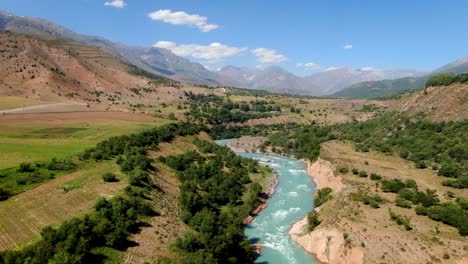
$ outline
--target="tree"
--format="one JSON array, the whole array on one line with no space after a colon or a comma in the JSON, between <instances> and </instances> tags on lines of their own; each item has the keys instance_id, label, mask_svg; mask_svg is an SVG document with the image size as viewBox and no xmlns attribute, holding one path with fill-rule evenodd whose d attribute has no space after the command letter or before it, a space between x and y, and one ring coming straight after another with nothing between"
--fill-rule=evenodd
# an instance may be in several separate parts
<instances>
[{"instance_id":1,"label":"tree","mask_svg":"<svg viewBox=\"0 0 468 264\"><path fill-rule=\"evenodd\" d=\"M103 181L108 182L115 182L119 180L117 179L115 174L107 172L108 173L104 173L102 176Z\"/></svg>"}]
</instances>

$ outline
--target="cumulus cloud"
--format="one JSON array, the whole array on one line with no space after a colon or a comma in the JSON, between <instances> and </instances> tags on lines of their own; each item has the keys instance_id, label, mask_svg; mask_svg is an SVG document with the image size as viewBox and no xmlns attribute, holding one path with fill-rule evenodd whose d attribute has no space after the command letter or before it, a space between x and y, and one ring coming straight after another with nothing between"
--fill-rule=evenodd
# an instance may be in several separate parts
<instances>
[{"instance_id":1,"label":"cumulus cloud","mask_svg":"<svg viewBox=\"0 0 468 264\"><path fill-rule=\"evenodd\" d=\"M297 66L303 68L307 70L316 70L322 67L321 66L321 65L317 63L311 62L307 62L309 63L298 63Z\"/></svg>"},{"instance_id":2,"label":"cumulus cloud","mask_svg":"<svg viewBox=\"0 0 468 264\"><path fill-rule=\"evenodd\" d=\"M276 50L263 48L258 48L250 51L257 57L257 61L261 62L262 63L277 63L286 61L287 59L284 55L280 54L277 53Z\"/></svg>"},{"instance_id":3,"label":"cumulus cloud","mask_svg":"<svg viewBox=\"0 0 468 264\"><path fill-rule=\"evenodd\" d=\"M175 54L179 56L188 57L205 60L209 62L215 62L237 55L247 49L243 48L229 46L216 42L212 43L208 45L190 44L178 44L174 42L166 41L160 41L152 45L155 47L169 49Z\"/></svg>"},{"instance_id":4,"label":"cumulus cloud","mask_svg":"<svg viewBox=\"0 0 468 264\"><path fill-rule=\"evenodd\" d=\"M113 0L105 2L104 6L109 6L117 8L122 8L126 6L126 2L125 4L124 0Z\"/></svg>"},{"instance_id":5,"label":"cumulus cloud","mask_svg":"<svg viewBox=\"0 0 468 264\"><path fill-rule=\"evenodd\" d=\"M351 49L354 47L350 44L345 45L343 48L346 49Z\"/></svg>"},{"instance_id":6,"label":"cumulus cloud","mask_svg":"<svg viewBox=\"0 0 468 264\"><path fill-rule=\"evenodd\" d=\"M162 9L151 13L148 15L152 20L156 20L161 21L175 25L186 25L195 26L203 32L208 32L212 30L217 29L219 26L215 24L210 24L207 22L208 18L197 14L188 14L182 11L174 12L168 9Z\"/></svg>"}]
</instances>

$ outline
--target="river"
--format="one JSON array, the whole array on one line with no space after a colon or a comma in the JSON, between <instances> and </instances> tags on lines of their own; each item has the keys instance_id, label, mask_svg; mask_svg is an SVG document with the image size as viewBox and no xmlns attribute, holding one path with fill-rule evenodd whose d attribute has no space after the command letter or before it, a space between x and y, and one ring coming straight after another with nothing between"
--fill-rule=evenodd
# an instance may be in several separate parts
<instances>
[{"instance_id":1,"label":"river","mask_svg":"<svg viewBox=\"0 0 468 264\"><path fill-rule=\"evenodd\" d=\"M315 187L313 182L306 172L306 165L304 162L292 159L263 154L235 152L238 155L259 160L261 164L271 167L276 171L279 179L279 183L273 196L267 201L268 207L259 214L250 224L246 226L245 233L249 240L254 243L262 244L264 248L255 263L284 264L290 264L315 263L314 258L295 243L292 240L288 233L289 230L293 224L302 218L313 209L313 194ZM226 145L230 140L218 140L217 144L222 145Z\"/></svg>"}]
</instances>

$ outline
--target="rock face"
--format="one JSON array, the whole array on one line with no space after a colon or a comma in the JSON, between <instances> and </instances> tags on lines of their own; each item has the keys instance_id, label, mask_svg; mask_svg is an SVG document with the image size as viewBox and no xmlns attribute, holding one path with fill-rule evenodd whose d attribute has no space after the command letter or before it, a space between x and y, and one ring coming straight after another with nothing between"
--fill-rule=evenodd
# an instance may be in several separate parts
<instances>
[{"instance_id":1,"label":"rock face","mask_svg":"<svg viewBox=\"0 0 468 264\"><path fill-rule=\"evenodd\" d=\"M316 162L312 163L308 162L308 166L307 171L308 175L311 176L316 184L316 190L326 188L330 188L336 193L341 192L343 185L341 177L335 174L332 166L330 162L319 158Z\"/></svg>"},{"instance_id":2,"label":"rock face","mask_svg":"<svg viewBox=\"0 0 468 264\"><path fill-rule=\"evenodd\" d=\"M302 247L308 252L314 255L320 263L345 264L358 264L363 263L364 254L361 248L357 247L348 247L342 233L337 229L317 229L307 234L307 217L293 225L289 233L294 241Z\"/></svg>"},{"instance_id":3,"label":"rock face","mask_svg":"<svg viewBox=\"0 0 468 264\"><path fill-rule=\"evenodd\" d=\"M364 252L358 247L351 247L347 244L342 232L336 228L325 228L317 227L313 232L308 232L308 221L306 217L293 225L289 232L293 240L307 251L315 256L321 263L337 263L356 264L363 263ZM342 191L343 185L341 177L335 174L332 166L330 162L319 158L316 162L312 163L308 162L308 166L307 171L309 176L313 177L317 187L316 189L331 188L335 194Z\"/></svg>"}]
</instances>

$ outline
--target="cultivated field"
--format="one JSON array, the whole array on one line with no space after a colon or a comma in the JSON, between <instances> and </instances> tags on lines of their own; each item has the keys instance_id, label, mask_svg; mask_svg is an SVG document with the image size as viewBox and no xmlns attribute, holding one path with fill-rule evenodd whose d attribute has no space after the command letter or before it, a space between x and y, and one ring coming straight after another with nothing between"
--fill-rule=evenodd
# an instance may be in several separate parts
<instances>
[{"instance_id":1,"label":"cultivated field","mask_svg":"<svg viewBox=\"0 0 468 264\"><path fill-rule=\"evenodd\" d=\"M82 151L109 137L125 134L148 128L165 124L169 122L168 120L154 117L148 115L120 112L74 112L68 113L26 114L10 114L0 115L0 169L16 166L21 162L44 161L49 160L54 157L59 158L64 158Z\"/></svg>"},{"instance_id":2,"label":"cultivated field","mask_svg":"<svg viewBox=\"0 0 468 264\"><path fill-rule=\"evenodd\" d=\"M109 161L97 163L89 161L82 170L63 176L17 195L5 201L0 202L0 250L13 249L18 249L40 238L41 229L49 225L58 226L64 221L84 214L90 211L99 197L108 197L113 195L119 190L127 185L126 181L117 164L113 161ZM107 172L115 173L121 181L113 183L106 183L101 179L101 175Z\"/></svg>"}]
</instances>

